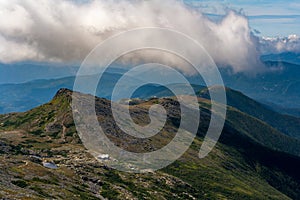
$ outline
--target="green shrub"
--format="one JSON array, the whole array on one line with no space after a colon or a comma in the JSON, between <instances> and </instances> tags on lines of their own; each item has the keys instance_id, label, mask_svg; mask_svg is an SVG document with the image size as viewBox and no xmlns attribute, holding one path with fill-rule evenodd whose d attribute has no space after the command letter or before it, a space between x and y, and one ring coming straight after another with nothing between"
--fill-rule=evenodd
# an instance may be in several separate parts
<instances>
[{"instance_id":1,"label":"green shrub","mask_svg":"<svg viewBox=\"0 0 300 200\"><path fill-rule=\"evenodd\" d=\"M28 183L26 181L22 180L15 180L17 181L12 181L11 183L19 187L24 188L28 186Z\"/></svg>"}]
</instances>

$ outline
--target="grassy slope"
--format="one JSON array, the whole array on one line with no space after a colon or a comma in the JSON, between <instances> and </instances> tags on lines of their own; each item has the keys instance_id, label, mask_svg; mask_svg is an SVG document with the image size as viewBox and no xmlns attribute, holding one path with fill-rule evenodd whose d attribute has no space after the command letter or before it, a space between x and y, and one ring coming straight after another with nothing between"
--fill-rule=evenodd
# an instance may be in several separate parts
<instances>
[{"instance_id":1,"label":"grassy slope","mask_svg":"<svg viewBox=\"0 0 300 200\"><path fill-rule=\"evenodd\" d=\"M227 121L221 141L214 150L207 158L200 160L197 155L201 144L201 136L196 138L192 146L180 159L170 166L158 172L145 174L128 174L109 169L102 163L97 162L89 155L81 144L75 130L70 109L70 97L68 91L64 91L49 103L27 112L0 116L0 167L2 172L0 182L0 198L8 197L20 199L42 199L46 198L75 199L98 199L100 194L105 197L113 199L190 199L194 198L201 199L288 199L288 195L296 200L300 194L298 190L300 177L288 167L292 164L296 167L300 166L298 158L282 153L271 150L258 144L243 126L235 128L231 121ZM43 167L29 156L34 154L59 164L59 170L50 170ZM134 107L138 115L143 115L146 104ZM171 134L159 137L167 140L171 139ZM108 109L103 105L99 103L98 108L103 110ZM260 126L259 121L254 119L253 125ZM204 99L201 106L206 107ZM241 113L233 109L232 112ZM241 134L241 127L245 133Z\"/></svg>"}]
</instances>

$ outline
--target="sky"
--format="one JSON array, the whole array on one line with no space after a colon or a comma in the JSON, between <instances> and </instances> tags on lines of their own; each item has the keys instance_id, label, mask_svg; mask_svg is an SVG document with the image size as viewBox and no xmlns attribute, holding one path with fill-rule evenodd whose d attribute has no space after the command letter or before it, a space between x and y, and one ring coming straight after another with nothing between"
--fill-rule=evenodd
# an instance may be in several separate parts
<instances>
[{"instance_id":1,"label":"sky","mask_svg":"<svg viewBox=\"0 0 300 200\"><path fill-rule=\"evenodd\" d=\"M183 0L186 4L190 5L194 8L198 8L202 12L210 14L224 15L228 9L233 9L238 11L242 11L245 15L249 17L250 26L255 30L261 33L260 36L271 37L282 37L297 34L295 35L300 35L300 0ZM69 0L80 3L85 3L91 0Z\"/></svg>"},{"instance_id":2,"label":"sky","mask_svg":"<svg viewBox=\"0 0 300 200\"><path fill-rule=\"evenodd\" d=\"M266 36L270 37L281 36L281 37L291 35L293 34L300 35L300 1L298 0L235 0L185 0L185 4L186 3L193 6L198 8L202 11L206 13L213 14L219 14L221 15L225 13L227 9L234 9L242 12L249 17L250 25L253 29L258 30L262 36Z\"/></svg>"},{"instance_id":3,"label":"sky","mask_svg":"<svg viewBox=\"0 0 300 200\"><path fill-rule=\"evenodd\" d=\"M260 55L265 54L288 52L300 53L300 37L299 14L299 3L294 0L286 2L282 0L273 1L245 0L163 0L40 0L0 0L0 19L6 20L0 20L0 63L9 63L29 61L42 62L79 63L99 44L116 34L137 28L152 27L169 28L184 33L195 40L203 46L218 65L232 68L232 72L246 72L263 70L260 61ZM175 66L179 63L165 53L157 54L145 51L124 57L124 66L131 64L154 62L161 57L170 63L166 63ZM118 48L133 44L137 44L148 38L159 41L166 42L166 37L159 35L137 35L128 38L121 43ZM189 46L179 44L178 48L185 48L189 50ZM183 72L189 73L182 67ZM280 38L271 38L275 36L280 36ZM110 49L114 51L115 46Z\"/></svg>"}]
</instances>

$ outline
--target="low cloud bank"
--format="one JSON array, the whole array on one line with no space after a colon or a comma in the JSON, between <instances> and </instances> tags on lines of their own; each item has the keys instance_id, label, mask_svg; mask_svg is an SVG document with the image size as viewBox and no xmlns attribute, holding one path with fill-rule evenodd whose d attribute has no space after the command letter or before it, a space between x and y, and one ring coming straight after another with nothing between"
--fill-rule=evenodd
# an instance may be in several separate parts
<instances>
[{"instance_id":1,"label":"low cloud bank","mask_svg":"<svg viewBox=\"0 0 300 200\"><path fill-rule=\"evenodd\" d=\"M265 37L261 38L260 43L261 52L264 54L278 54L286 52L300 53L300 37L296 35L290 35L287 37Z\"/></svg>"}]
</instances>

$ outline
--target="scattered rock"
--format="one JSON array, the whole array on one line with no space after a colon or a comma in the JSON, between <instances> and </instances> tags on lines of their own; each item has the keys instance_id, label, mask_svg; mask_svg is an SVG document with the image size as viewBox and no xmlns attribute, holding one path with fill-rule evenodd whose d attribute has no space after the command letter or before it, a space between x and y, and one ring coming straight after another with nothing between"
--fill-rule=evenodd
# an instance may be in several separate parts
<instances>
[{"instance_id":1,"label":"scattered rock","mask_svg":"<svg viewBox=\"0 0 300 200\"><path fill-rule=\"evenodd\" d=\"M29 160L34 163L41 164L42 162L42 158L41 157L32 155L32 156L29 157Z\"/></svg>"},{"instance_id":2,"label":"scattered rock","mask_svg":"<svg viewBox=\"0 0 300 200\"><path fill-rule=\"evenodd\" d=\"M107 154L99 154L97 157L97 159L102 160L110 160L110 156Z\"/></svg>"},{"instance_id":3,"label":"scattered rock","mask_svg":"<svg viewBox=\"0 0 300 200\"><path fill-rule=\"evenodd\" d=\"M43 162L43 166L50 169L57 169L58 168L57 165L51 162Z\"/></svg>"}]
</instances>

